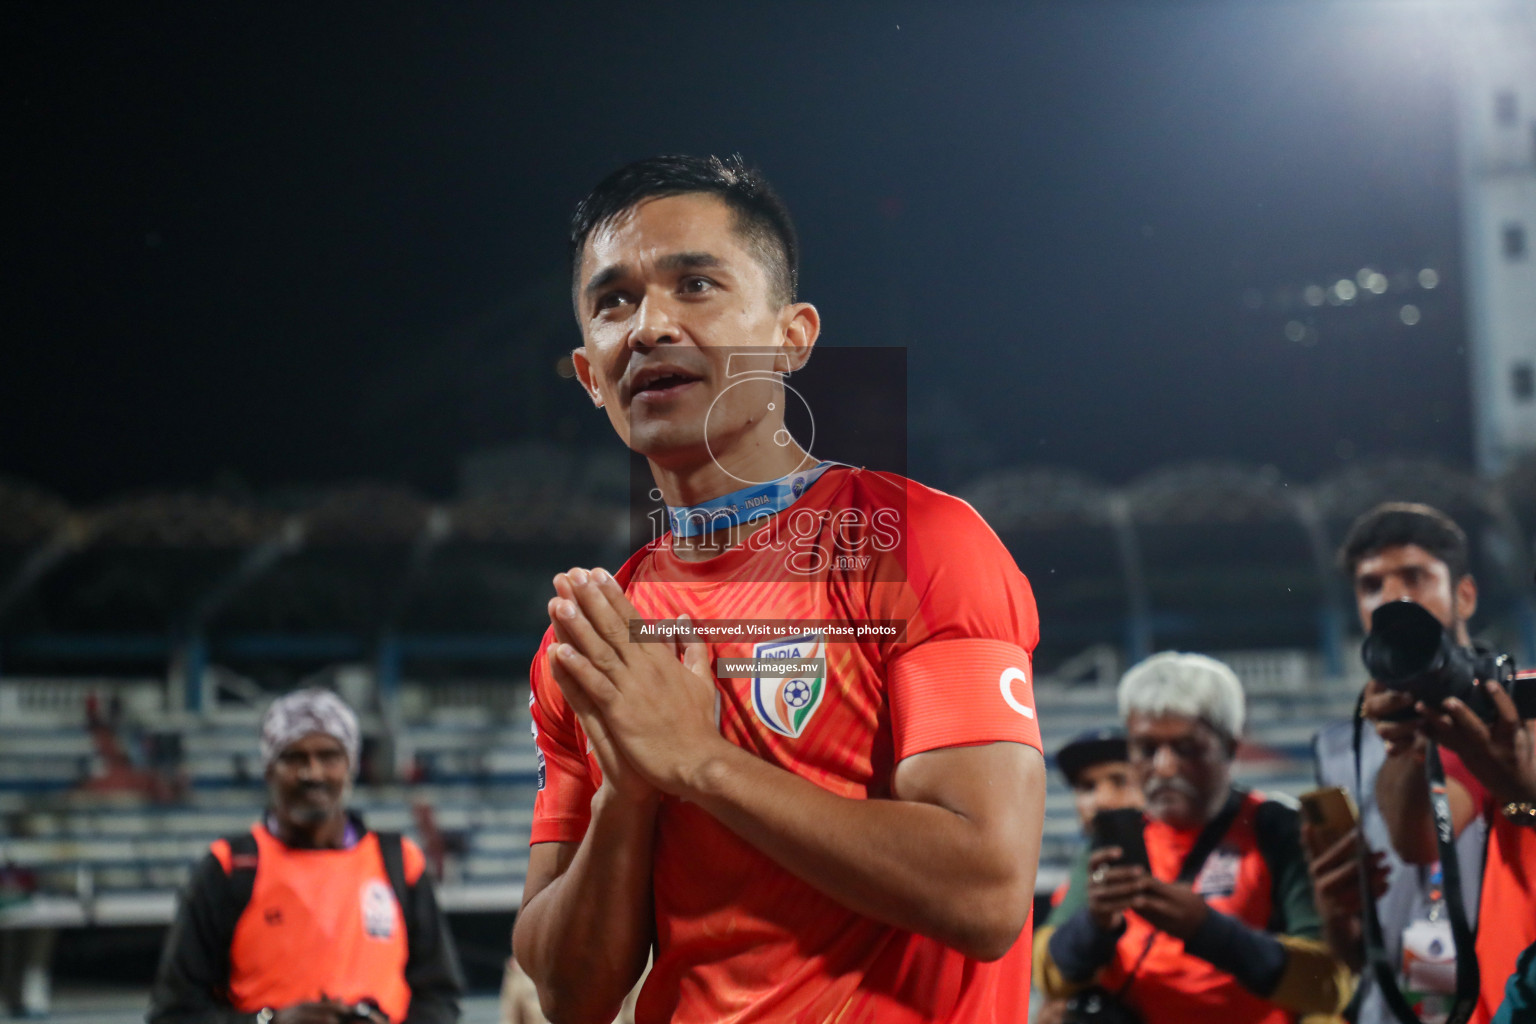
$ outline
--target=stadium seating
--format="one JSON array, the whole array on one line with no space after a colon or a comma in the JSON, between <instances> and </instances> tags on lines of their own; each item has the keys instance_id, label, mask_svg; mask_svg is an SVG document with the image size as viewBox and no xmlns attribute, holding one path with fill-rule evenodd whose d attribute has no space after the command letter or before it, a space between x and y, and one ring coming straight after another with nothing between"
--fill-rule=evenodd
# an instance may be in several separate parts
<instances>
[{"instance_id":1,"label":"stadium seating","mask_svg":"<svg viewBox=\"0 0 1536 1024\"><path fill-rule=\"evenodd\" d=\"M90 738L82 729L0 729L0 808L8 824L0 855L37 873L41 893L75 899L81 919L91 919L121 894L161 908L212 839L248 828L263 802L253 722L188 722L180 733L189 797L183 802L159 807L133 795L80 792L80 783L100 766ZM444 865L444 900L451 906L515 906L524 876L536 770L535 752L524 709L517 720L479 723L425 720L409 725L399 734L421 780L412 783L358 784L352 803L374 828L405 832L428 846L413 808L427 806L437 831L451 840ZM1249 735L1239 755L1237 778L1259 789L1293 795L1312 786L1310 739L1319 727L1349 715L1356 682L1318 686L1271 683L1249 686ZM1051 753L1078 732L1118 720L1113 685L1073 685L1042 678L1036 690L1046 749ZM1050 777L1039 889L1047 892L1059 882L1081 840L1070 792L1054 770ZM1272 653L1228 656L1239 669L1280 657Z\"/></svg>"}]
</instances>

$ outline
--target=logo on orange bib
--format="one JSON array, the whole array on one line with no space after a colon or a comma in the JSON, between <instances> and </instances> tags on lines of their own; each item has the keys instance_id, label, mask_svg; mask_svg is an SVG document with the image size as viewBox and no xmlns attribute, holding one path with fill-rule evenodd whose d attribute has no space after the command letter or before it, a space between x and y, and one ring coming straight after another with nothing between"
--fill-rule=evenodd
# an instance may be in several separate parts
<instances>
[{"instance_id":1,"label":"logo on orange bib","mask_svg":"<svg viewBox=\"0 0 1536 1024\"><path fill-rule=\"evenodd\" d=\"M397 903L392 888L381 880L373 879L364 883L360 896L361 910L365 933L372 938L386 940L392 937L395 931Z\"/></svg>"}]
</instances>

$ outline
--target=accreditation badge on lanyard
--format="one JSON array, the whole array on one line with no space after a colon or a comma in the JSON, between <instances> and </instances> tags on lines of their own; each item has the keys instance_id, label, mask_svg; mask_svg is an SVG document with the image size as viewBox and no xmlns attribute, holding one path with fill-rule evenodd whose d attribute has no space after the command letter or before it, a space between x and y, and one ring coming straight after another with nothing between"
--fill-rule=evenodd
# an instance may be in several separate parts
<instances>
[{"instance_id":1,"label":"accreditation badge on lanyard","mask_svg":"<svg viewBox=\"0 0 1536 1024\"><path fill-rule=\"evenodd\" d=\"M1437 862L1433 868L1429 880L1430 906L1426 916L1413 921L1402 931L1402 958L1403 994L1424 1024L1437 1024L1447 1019L1456 990L1456 961L1454 940L1450 923L1445 911L1441 870Z\"/></svg>"}]
</instances>

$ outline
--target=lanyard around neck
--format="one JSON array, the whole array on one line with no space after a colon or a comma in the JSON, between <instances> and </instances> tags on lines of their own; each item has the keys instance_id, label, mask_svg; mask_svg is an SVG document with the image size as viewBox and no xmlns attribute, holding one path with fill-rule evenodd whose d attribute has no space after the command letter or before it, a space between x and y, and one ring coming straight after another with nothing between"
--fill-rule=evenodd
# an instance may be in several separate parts
<instances>
[{"instance_id":1,"label":"lanyard around neck","mask_svg":"<svg viewBox=\"0 0 1536 1024\"><path fill-rule=\"evenodd\" d=\"M667 508L673 537L693 537L719 529L734 527L781 511L792 505L833 462L823 461L808 470L794 472L772 481L752 485L700 504Z\"/></svg>"}]
</instances>

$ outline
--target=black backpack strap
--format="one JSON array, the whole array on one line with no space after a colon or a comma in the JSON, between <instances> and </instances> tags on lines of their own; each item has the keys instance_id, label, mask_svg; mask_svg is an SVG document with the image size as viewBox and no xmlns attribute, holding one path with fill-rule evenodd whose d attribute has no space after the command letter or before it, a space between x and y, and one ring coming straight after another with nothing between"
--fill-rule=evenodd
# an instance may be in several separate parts
<instances>
[{"instance_id":1,"label":"black backpack strap","mask_svg":"<svg viewBox=\"0 0 1536 1024\"><path fill-rule=\"evenodd\" d=\"M1176 881L1192 886L1210 855L1226 835L1242 808L1245 794L1233 786L1220 812L1204 826L1195 843L1182 862ZM1122 999L1137 978L1139 972L1160 932L1154 928L1148 935L1144 945L1129 971L1125 980L1112 995L1115 1000Z\"/></svg>"},{"instance_id":2,"label":"black backpack strap","mask_svg":"<svg viewBox=\"0 0 1536 1024\"><path fill-rule=\"evenodd\" d=\"M224 838L230 849L230 867L228 873L230 903L234 911L234 919L238 919L250 903L254 887L259 848L252 832L248 831Z\"/></svg>"},{"instance_id":3,"label":"black backpack strap","mask_svg":"<svg viewBox=\"0 0 1536 1024\"><path fill-rule=\"evenodd\" d=\"M1243 792L1233 787L1221 811L1205 825L1193 846L1182 863L1176 881L1191 884L1195 881L1209 856L1226 835L1242 807L1244 799Z\"/></svg>"},{"instance_id":4,"label":"black backpack strap","mask_svg":"<svg viewBox=\"0 0 1536 1024\"><path fill-rule=\"evenodd\" d=\"M403 836L396 832L376 832L379 848L385 871L400 907L409 935L413 930L413 922L408 887L405 876L403 852Z\"/></svg>"}]
</instances>

